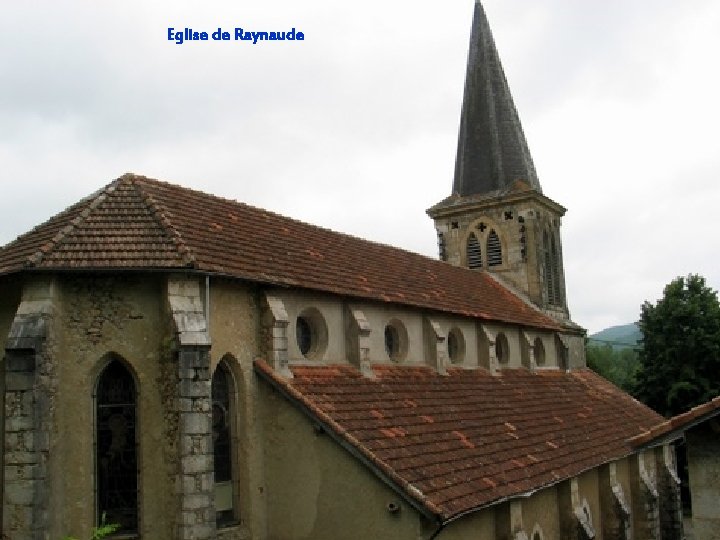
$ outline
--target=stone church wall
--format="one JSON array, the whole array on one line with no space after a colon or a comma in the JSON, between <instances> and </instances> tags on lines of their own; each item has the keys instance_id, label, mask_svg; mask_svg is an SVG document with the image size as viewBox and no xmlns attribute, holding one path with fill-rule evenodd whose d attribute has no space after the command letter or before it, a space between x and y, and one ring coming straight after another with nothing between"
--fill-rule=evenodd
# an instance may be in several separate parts
<instances>
[{"instance_id":1,"label":"stone church wall","mask_svg":"<svg viewBox=\"0 0 720 540\"><path fill-rule=\"evenodd\" d=\"M218 538L222 540L237 540L247 538L265 538L266 508L265 486L263 476L263 459L257 405L257 381L253 373L252 363L259 348L260 330L259 325L260 299L258 291L237 281L210 279L210 332L212 343L210 352L213 372L221 360L231 370L236 388L235 402L234 449L236 468L233 472L235 483L235 510L239 525L218 529Z\"/></svg>"},{"instance_id":2,"label":"stone church wall","mask_svg":"<svg viewBox=\"0 0 720 540\"><path fill-rule=\"evenodd\" d=\"M20 302L21 292L21 285L18 279L7 277L0 279L0 368L3 374L5 370L4 361L6 341L18 306ZM0 411L5 411L5 377L0 375ZM0 466L0 501L2 501L4 496L3 490L4 484L3 472L5 467ZM0 414L0 433L4 434L5 430L4 419L4 414ZM0 463L4 463L4 444L0 446ZM0 524L2 524L2 505L0 502Z\"/></svg>"},{"instance_id":3,"label":"stone church wall","mask_svg":"<svg viewBox=\"0 0 720 540\"><path fill-rule=\"evenodd\" d=\"M66 276L61 282L60 316L57 323L57 343L53 356L58 365L58 390L55 401L58 412L56 430L51 437L51 451L57 458L51 461L50 471L51 509L50 537L59 538L66 534L89 538L91 524L95 522L94 447L94 390L98 374L112 355L123 359L136 378L138 397L139 524L141 535L156 540L171 539L173 530L176 447L175 423L170 408L173 393L169 328L163 306L164 282L161 276L117 275L113 277Z\"/></svg>"}]
</instances>

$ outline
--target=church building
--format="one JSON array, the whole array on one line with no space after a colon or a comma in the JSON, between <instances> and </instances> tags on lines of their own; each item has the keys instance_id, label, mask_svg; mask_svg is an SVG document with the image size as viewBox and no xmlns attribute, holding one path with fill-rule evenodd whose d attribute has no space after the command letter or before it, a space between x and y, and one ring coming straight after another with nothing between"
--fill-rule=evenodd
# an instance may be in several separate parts
<instances>
[{"instance_id":1,"label":"church building","mask_svg":"<svg viewBox=\"0 0 720 540\"><path fill-rule=\"evenodd\" d=\"M682 539L682 519L673 448L665 439L652 446L632 444L664 419L585 367L584 331L569 318L560 231L564 208L543 193L482 5L475 6L452 194L428 210L437 230L439 260L317 227L247 205L134 174L125 174L0 249L0 348L2 352L2 535L11 540L89 538L98 523L118 523L117 538L156 540L495 540Z\"/></svg>"}]
</instances>

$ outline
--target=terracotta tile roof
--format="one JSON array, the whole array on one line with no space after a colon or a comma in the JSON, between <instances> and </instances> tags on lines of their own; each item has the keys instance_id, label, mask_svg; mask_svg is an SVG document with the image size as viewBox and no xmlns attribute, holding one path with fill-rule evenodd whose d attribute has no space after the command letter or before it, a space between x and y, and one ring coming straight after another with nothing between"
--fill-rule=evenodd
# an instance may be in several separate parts
<instances>
[{"instance_id":1,"label":"terracotta tile roof","mask_svg":"<svg viewBox=\"0 0 720 540\"><path fill-rule=\"evenodd\" d=\"M413 253L320 228L250 206L170 184L134 175L125 175L94 195L84 200L0 249L0 275L27 269L167 269L188 268L271 284L300 287L355 297L393 303L530 326L557 329L557 324L527 304L484 273L466 270Z\"/></svg>"},{"instance_id":2,"label":"terracotta tile roof","mask_svg":"<svg viewBox=\"0 0 720 540\"><path fill-rule=\"evenodd\" d=\"M656 442L681 435L681 433L697 424L714 417L720 415L720 395L712 400L696 407L687 412L676 416L655 425L645 432L629 439L629 444L635 448L651 446Z\"/></svg>"},{"instance_id":3,"label":"terracotta tile roof","mask_svg":"<svg viewBox=\"0 0 720 540\"><path fill-rule=\"evenodd\" d=\"M429 368L405 366L374 366L376 379L363 377L351 366L292 366L293 379L283 379L262 360L255 363L257 372L353 447L373 466L432 513L445 520L471 510L547 486L609 461L631 454L627 439L662 421L661 417L589 370L572 371L546 370L533 373L523 369L503 371L501 376L492 376L485 370L452 369L446 377Z\"/></svg>"}]
</instances>

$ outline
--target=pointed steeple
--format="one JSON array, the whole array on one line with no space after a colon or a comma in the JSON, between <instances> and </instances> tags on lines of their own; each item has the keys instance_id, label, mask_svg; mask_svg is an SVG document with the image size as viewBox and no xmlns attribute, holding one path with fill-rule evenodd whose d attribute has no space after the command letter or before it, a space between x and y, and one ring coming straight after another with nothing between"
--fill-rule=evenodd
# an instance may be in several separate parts
<instances>
[{"instance_id":1,"label":"pointed steeple","mask_svg":"<svg viewBox=\"0 0 720 540\"><path fill-rule=\"evenodd\" d=\"M542 191L515 106L505 76L485 12L480 1L476 0L470 44L453 188L453 194L463 196L510 190L517 180L522 180L538 192Z\"/></svg>"}]
</instances>

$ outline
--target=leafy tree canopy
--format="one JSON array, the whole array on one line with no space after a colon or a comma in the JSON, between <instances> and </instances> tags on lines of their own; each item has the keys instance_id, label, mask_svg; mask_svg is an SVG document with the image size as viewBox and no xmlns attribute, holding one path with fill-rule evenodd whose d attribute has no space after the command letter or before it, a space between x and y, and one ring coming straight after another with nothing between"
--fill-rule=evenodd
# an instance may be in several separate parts
<instances>
[{"instance_id":1,"label":"leafy tree canopy","mask_svg":"<svg viewBox=\"0 0 720 540\"><path fill-rule=\"evenodd\" d=\"M640 365L634 394L638 399L665 416L673 416L720 395L720 303L716 292L706 285L705 279L698 275L690 275L686 278L678 277L665 287L663 297L654 305L646 301L641 308L640 328L643 335L639 352Z\"/></svg>"},{"instance_id":2,"label":"leafy tree canopy","mask_svg":"<svg viewBox=\"0 0 720 540\"><path fill-rule=\"evenodd\" d=\"M628 393L633 392L636 382L636 376L639 366L639 362L636 350L629 348L615 348L609 344L601 346L596 345L591 342L586 347L586 357L588 367Z\"/></svg>"}]
</instances>

